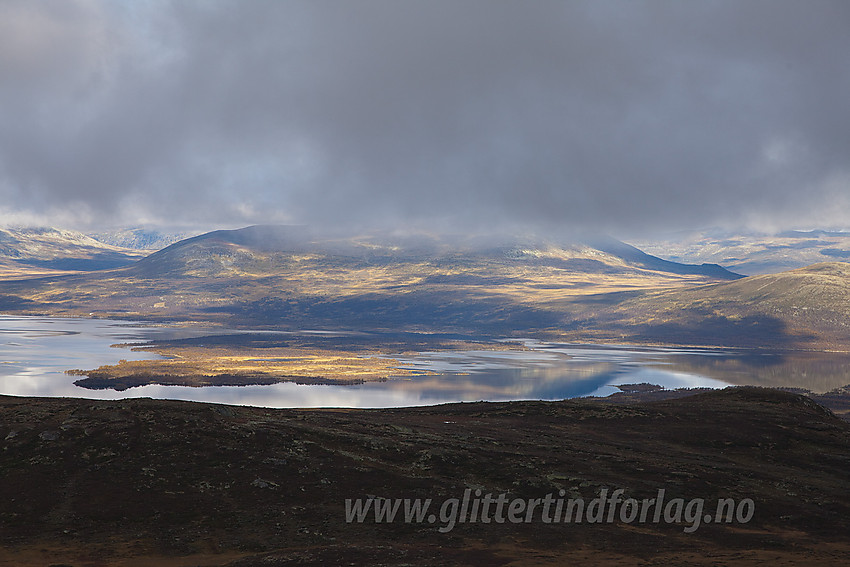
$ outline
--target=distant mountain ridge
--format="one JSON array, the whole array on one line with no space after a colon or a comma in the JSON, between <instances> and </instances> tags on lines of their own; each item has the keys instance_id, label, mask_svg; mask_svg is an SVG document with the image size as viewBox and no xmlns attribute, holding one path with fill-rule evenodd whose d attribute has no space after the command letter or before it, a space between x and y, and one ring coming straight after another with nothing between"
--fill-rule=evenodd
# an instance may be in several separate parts
<instances>
[{"instance_id":1,"label":"distant mountain ridge","mask_svg":"<svg viewBox=\"0 0 850 567\"><path fill-rule=\"evenodd\" d=\"M695 275L731 281L743 277L715 264L690 265L664 260L645 253L634 247L611 238L587 239L587 242L557 243L538 238L438 237L428 235L402 236L379 234L337 239L319 238L303 227L258 225L234 230L219 230L192 237L172 244L140 261L132 269L152 275L159 269L163 275L172 274L183 266L187 269L197 269L206 262L217 258L222 266L248 266L261 254L310 254L376 263L385 263L421 260L455 260L485 258L543 264L580 271L645 270L682 275Z\"/></svg>"},{"instance_id":2,"label":"distant mountain ridge","mask_svg":"<svg viewBox=\"0 0 850 567\"><path fill-rule=\"evenodd\" d=\"M850 349L850 263L822 263L778 274L743 277L713 264L689 265L663 260L622 242L598 238L569 243L528 236L488 238L377 234L346 238L321 237L302 227L253 226L242 229L215 231L181 240L124 267L99 272L0 282L0 311L28 314L89 315L134 319L211 321L254 328L295 329L351 329L387 332L447 332L485 336L547 336L573 341L604 341L761 347Z\"/></svg>"},{"instance_id":3,"label":"distant mountain ridge","mask_svg":"<svg viewBox=\"0 0 850 567\"><path fill-rule=\"evenodd\" d=\"M216 321L239 325L296 328L346 328L385 330L443 330L504 335L542 329L560 329L571 320L570 304L576 297L696 285L736 279L740 277L715 266L684 266L651 257L621 243L607 241L608 252L583 242L559 243L536 237L485 237L378 234L342 238L316 235L304 227L255 226L242 229L214 231L182 240L124 267L91 274L84 273L0 284L0 311L127 318Z\"/></svg>"},{"instance_id":4,"label":"distant mountain ridge","mask_svg":"<svg viewBox=\"0 0 850 567\"><path fill-rule=\"evenodd\" d=\"M86 271L112 269L129 265L145 255L143 253L105 244L79 232L49 227L16 227L0 229L0 273L9 274L25 274L34 270L45 273L69 271Z\"/></svg>"},{"instance_id":5,"label":"distant mountain ridge","mask_svg":"<svg viewBox=\"0 0 850 567\"><path fill-rule=\"evenodd\" d=\"M677 262L696 263L710 262L720 264L731 270L747 275L755 275L773 273L800 268L825 261L850 260L850 232L833 230L787 231L774 234L764 233L739 233L715 229L676 235L670 238L655 240L638 240L631 242L638 248L651 254Z\"/></svg>"},{"instance_id":6,"label":"distant mountain ridge","mask_svg":"<svg viewBox=\"0 0 850 567\"><path fill-rule=\"evenodd\" d=\"M142 250L159 250L176 242L195 236L195 232L180 231L176 232L171 232L139 228L129 228L118 230L89 233L88 236L99 242L113 246L124 248Z\"/></svg>"},{"instance_id":7,"label":"distant mountain ridge","mask_svg":"<svg viewBox=\"0 0 850 567\"><path fill-rule=\"evenodd\" d=\"M612 239L592 241L596 248L650 269L681 274L697 274L715 277L722 279L738 279L746 277L725 268L718 264L705 262L698 264L692 264L670 261L654 256L626 243Z\"/></svg>"}]
</instances>

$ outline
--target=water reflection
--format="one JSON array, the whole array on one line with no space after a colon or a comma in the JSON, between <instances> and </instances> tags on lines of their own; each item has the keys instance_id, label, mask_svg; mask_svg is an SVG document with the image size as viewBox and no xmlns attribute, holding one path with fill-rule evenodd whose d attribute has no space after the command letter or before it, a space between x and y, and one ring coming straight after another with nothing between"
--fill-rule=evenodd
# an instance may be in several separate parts
<instances>
[{"instance_id":1,"label":"water reflection","mask_svg":"<svg viewBox=\"0 0 850 567\"><path fill-rule=\"evenodd\" d=\"M423 371L434 371L435 375L412 378L418 389L433 397L442 394L465 400L487 400L496 401L530 399L552 400L591 395L608 395L617 391L616 385L647 382L669 388L692 387L725 387L727 383L684 371L675 371L649 366L664 355L653 350L611 347L600 348L584 345L557 345L528 340L523 342L532 351L468 351L457 353L425 352L413 357L396 357L404 368Z\"/></svg>"},{"instance_id":2,"label":"water reflection","mask_svg":"<svg viewBox=\"0 0 850 567\"><path fill-rule=\"evenodd\" d=\"M730 384L778 387L804 388L817 393L823 393L850 384L850 353L791 351L793 352L753 352L731 353L721 356L672 356L668 363L670 369L680 369L712 377Z\"/></svg>"},{"instance_id":3,"label":"water reflection","mask_svg":"<svg viewBox=\"0 0 850 567\"><path fill-rule=\"evenodd\" d=\"M196 388L150 385L119 392L78 388L64 371L73 368L90 368L115 363L120 359L136 360L156 358L152 353L110 348L113 343L141 342L155 338L177 338L222 333L221 328L148 326L124 321L0 316L0 393L25 396L60 396L111 399L134 397L148 397L276 407L390 407L484 400L496 401L538 399L551 400L591 395L607 395L617 391L616 384L650 383L669 388L692 387L722 387L729 384L747 384L802 387L822 392L850 383L850 355L829 353L763 353L744 351L546 343L533 340L522 341L524 347L511 350L475 350L459 352L424 352L411 356L394 356L403 367L419 374L352 386L279 384L262 386Z\"/></svg>"}]
</instances>

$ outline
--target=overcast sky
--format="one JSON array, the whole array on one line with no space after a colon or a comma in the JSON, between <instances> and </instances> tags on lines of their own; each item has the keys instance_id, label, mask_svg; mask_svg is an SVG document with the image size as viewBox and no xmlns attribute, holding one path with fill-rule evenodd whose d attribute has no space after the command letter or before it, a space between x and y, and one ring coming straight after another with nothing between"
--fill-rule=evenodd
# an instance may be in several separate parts
<instances>
[{"instance_id":1,"label":"overcast sky","mask_svg":"<svg viewBox=\"0 0 850 567\"><path fill-rule=\"evenodd\" d=\"M601 229L626 237L654 230L717 226L764 228L850 227L850 1L617 1L282 1L0 0L0 224L48 223L72 227L151 224L226 227L273 222L334 227L434 227L447 231Z\"/></svg>"}]
</instances>

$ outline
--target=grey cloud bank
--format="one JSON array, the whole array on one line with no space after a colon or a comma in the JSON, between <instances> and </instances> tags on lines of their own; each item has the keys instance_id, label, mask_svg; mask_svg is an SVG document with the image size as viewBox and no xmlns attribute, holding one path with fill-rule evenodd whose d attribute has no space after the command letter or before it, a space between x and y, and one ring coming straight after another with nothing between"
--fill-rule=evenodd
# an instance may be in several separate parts
<instances>
[{"instance_id":1,"label":"grey cloud bank","mask_svg":"<svg viewBox=\"0 0 850 567\"><path fill-rule=\"evenodd\" d=\"M0 223L237 225L276 222L338 228L413 227L455 231L493 229L542 231L592 228L624 233L724 224L765 228L850 225L850 4L844 1L644 2L355 1L129 2L11 0L0 3Z\"/></svg>"}]
</instances>

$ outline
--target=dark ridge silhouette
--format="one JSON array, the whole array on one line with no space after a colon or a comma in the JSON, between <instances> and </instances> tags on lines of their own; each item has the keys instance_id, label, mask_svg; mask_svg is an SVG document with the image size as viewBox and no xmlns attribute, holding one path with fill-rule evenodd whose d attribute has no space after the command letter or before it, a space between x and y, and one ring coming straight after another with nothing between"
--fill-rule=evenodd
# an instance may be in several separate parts
<instances>
[{"instance_id":1,"label":"dark ridge silhouette","mask_svg":"<svg viewBox=\"0 0 850 567\"><path fill-rule=\"evenodd\" d=\"M662 259L646 253L635 247L611 238L598 238L588 242L595 248L621 258L629 262L649 269L666 272L687 275L704 275L720 279L733 280L740 279L746 276L729 271L718 264L703 263L699 265L693 264L683 264Z\"/></svg>"}]
</instances>

